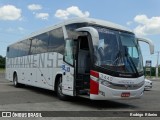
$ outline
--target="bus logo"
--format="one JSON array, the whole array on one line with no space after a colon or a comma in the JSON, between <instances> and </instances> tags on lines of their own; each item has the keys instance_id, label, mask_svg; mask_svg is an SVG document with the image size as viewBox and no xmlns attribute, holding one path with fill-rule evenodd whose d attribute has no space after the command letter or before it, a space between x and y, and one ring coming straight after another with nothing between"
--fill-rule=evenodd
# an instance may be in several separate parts
<instances>
[{"instance_id":1,"label":"bus logo","mask_svg":"<svg viewBox=\"0 0 160 120\"><path fill-rule=\"evenodd\" d=\"M124 85L127 90L129 86L128 85Z\"/></svg>"}]
</instances>

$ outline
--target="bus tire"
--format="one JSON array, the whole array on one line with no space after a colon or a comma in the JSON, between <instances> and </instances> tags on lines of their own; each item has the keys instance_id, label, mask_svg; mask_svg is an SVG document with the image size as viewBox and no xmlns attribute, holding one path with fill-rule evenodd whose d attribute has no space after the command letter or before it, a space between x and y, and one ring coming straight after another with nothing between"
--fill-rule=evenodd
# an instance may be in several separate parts
<instances>
[{"instance_id":1,"label":"bus tire","mask_svg":"<svg viewBox=\"0 0 160 120\"><path fill-rule=\"evenodd\" d=\"M63 94L62 91L62 77L59 77L57 82L56 85L56 93L59 99L62 100L68 100L68 96Z\"/></svg>"},{"instance_id":2,"label":"bus tire","mask_svg":"<svg viewBox=\"0 0 160 120\"><path fill-rule=\"evenodd\" d=\"M16 87L20 87L20 84L18 82L18 77L16 73L15 73L13 77L13 85Z\"/></svg>"}]
</instances>

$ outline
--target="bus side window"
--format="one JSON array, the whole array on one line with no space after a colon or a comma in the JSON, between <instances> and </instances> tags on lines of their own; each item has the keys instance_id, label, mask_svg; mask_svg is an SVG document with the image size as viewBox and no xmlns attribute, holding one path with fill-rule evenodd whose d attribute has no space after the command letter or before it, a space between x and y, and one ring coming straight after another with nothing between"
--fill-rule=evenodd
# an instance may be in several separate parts
<instances>
[{"instance_id":1,"label":"bus side window","mask_svg":"<svg viewBox=\"0 0 160 120\"><path fill-rule=\"evenodd\" d=\"M74 41L72 40L66 40L65 49L65 51L64 60L71 65L73 65L74 51L73 53Z\"/></svg>"},{"instance_id":2,"label":"bus side window","mask_svg":"<svg viewBox=\"0 0 160 120\"><path fill-rule=\"evenodd\" d=\"M64 52L64 46L65 42L63 34L63 32L62 28L57 28L55 29L50 31L49 34L48 48L48 52L57 52L63 54Z\"/></svg>"},{"instance_id":3,"label":"bus side window","mask_svg":"<svg viewBox=\"0 0 160 120\"><path fill-rule=\"evenodd\" d=\"M49 37L49 33L47 32L42 34L41 34L36 37L37 38L36 47L36 52L37 54L42 53L48 52L47 51L48 41Z\"/></svg>"},{"instance_id":4,"label":"bus side window","mask_svg":"<svg viewBox=\"0 0 160 120\"><path fill-rule=\"evenodd\" d=\"M31 41L31 47L30 54L33 55L31 54L36 54L36 45L37 39L34 37Z\"/></svg>"}]
</instances>

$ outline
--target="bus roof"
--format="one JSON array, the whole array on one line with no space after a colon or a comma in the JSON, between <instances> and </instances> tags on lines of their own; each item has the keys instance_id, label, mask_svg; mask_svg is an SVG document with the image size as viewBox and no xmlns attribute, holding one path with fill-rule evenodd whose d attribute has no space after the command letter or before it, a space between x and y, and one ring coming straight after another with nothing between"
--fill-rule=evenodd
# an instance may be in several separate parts
<instances>
[{"instance_id":1,"label":"bus roof","mask_svg":"<svg viewBox=\"0 0 160 120\"><path fill-rule=\"evenodd\" d=\"M76 18L72 19L66 20L58 24L56 24L52 26L42 29L38 31L34 32L20 40L21 41L17 41L19 42L26 39L30 38L43 33L59 27L61 27L61 26L70 24L75 23L88 23L97 25L104 26L110 28L124 31L133 33L133 31L123 26L113 23L108 21L102 20L91 18Z\"/></svg>"},{"instance_id":2,"label":"bus roof","mask_svg":"<svg viewBox=\"0 0 160 120\"><path fill-rule=\"evenodd\" d=\"M119 30L128 31L126 32L131 32L133 31L121 25L117 24L107 21L98 19L90 18L74 18L76 19L72 19L65 21L65 26L67 24L76 23L80 23L84 22L98 25L107 27Z\"/></svg>"},{"instance_id":3,"label":"bus roof","mask_svg":"<svg viewBox=\"0 0 160 120\"><path fill-rule=\"evenodd\" d=\"M94 24L107 27L119 30L130 32L131 32L133 31L123 26L113 23L108 21L102 20L91 18L76 18L72 19L66 20L58 24L45 28L37 32L32 33L30 37L40 34L44 32L50 31L51 30L55 28L61 27L61 26L70 24L75 23L87 23Z\"/></svg>"}]
</instances>

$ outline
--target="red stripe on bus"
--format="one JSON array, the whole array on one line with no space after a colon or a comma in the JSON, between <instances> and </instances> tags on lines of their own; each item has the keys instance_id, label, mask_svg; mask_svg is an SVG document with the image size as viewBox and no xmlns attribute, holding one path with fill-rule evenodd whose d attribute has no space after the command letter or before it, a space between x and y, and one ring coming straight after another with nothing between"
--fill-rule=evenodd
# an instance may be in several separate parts
<instances>
[{"instance_id":1,"label":"red stripe on bus","mask_svg":"<svg viewBox=\"0 0 160 120\"><path fill-rule=\"evenodd\" d=\"M99 78L99 73L95 71L91 70L90 71L90 75L95 76L93 77Z\"/></svg>"},{"instance_id":2,"label":"red stripe on bus","mask_svg":"<svg viewBox=\"0 0 160 120\"><path fill-rule=\"evenodd\" d=\"M90 94L98 94L99 90L99 83L91 79L90 80Z\"/></svg>"}]
</instances>

